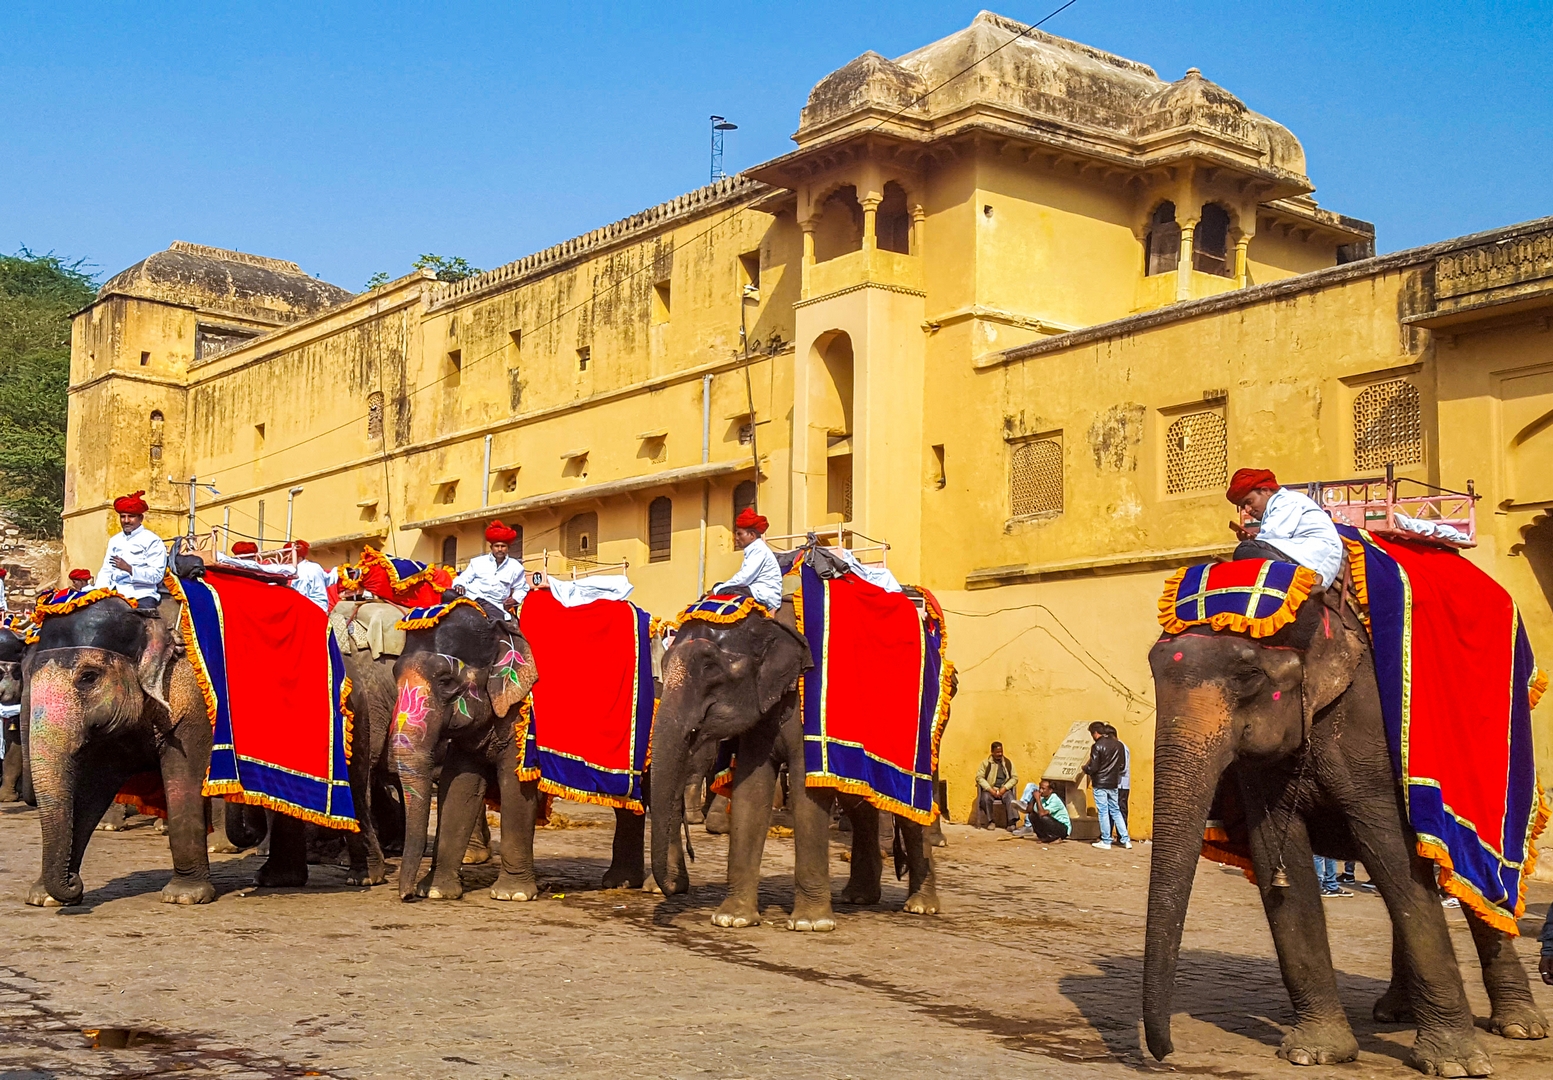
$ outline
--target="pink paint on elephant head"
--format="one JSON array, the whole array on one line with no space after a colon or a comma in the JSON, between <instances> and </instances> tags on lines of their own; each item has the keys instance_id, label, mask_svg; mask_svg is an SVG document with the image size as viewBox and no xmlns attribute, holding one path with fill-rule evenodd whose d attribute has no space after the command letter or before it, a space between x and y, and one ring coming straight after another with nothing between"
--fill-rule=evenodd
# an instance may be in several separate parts
<instances>
[{"instance_id":1,"label":"pink paint on elephant head","mask_svg":"<svg viewBox=\"0 0 1553 1080\"><path fill-rule=\"evenodd\" d=\"M394 727L393 743L396 748L410 749L414 747L413 737L424 735L427 725L426 719L429 707L429 688L422 684L407 683L399 688Z\"/></svg>"}]
</instances>

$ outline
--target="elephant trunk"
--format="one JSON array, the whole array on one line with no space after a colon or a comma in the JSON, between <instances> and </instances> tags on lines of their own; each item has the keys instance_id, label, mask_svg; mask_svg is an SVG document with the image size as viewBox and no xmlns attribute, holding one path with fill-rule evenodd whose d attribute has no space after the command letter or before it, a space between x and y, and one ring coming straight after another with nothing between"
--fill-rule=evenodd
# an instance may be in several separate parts
<instances>
[{"instance_id":1,"label":"elephant trunk","mask_svg":"<svg viewBox=\"0 0 1553 1080\"><path fill-rule=\"evenodd\" d=\"M78 778L76 759L83 739L78 724L70 724L66 718L41 710L36 715L24 716L23 745L23 769L30 777L40 821L42 840L42 865L41 882L54 900L67 905L79 902L84 892L83 882L72 867L75 851L77 824L75 817L76 789ZM46 684L55 672L45 669L36 674L28 696L34 700L52 697Z\"/></svg>"},{"instance_id":2,"label":"elephant trunk","mask_svg":"<svg viewBox=\"0 0 1553 1080\"><path fill-rule=\"evenodd\" d=\"M651 854L653 875L663 895L672 895L687 892L689 887L682 836L685 815L684 792L693 738L685 722L689 692L684 673L672 651L665 667L665 691L654 722L651 739Z\"/></svg>"},{"instance_id":3,"label":"elephant trunk","mask_svg":"<svg viewBox=\"0 0 1553 1080\"><path fill-rule=\"evenodd\" d=\"M436 707L431 704L429 688L423 683L408 681L400 684L397 709L391 737L393 758L404 797L405 835L399 875L400 899L411 900L415 895L427 839L432 799L434 753L440 725L435 722Z\"/></svg>"},{"instance_id":4,"label":"elephant trunk","mask_svg":"<svg viewBox=\"0 0 1553 1080\"><path fill-rule=\"evenodd\" d=\"M1155 745L1154 819L1145 944L1143 1007L1146 1043L1152 1055L1160 1061L1173 1050L1170 1030L1173 989L1184 923L1207 820L1219 779L1230 760L1229 717L1224 701L1206 693L1202 702L1186 702L1187 708L1178 714L1161 710Z\"/></svg>"}]
</instances>

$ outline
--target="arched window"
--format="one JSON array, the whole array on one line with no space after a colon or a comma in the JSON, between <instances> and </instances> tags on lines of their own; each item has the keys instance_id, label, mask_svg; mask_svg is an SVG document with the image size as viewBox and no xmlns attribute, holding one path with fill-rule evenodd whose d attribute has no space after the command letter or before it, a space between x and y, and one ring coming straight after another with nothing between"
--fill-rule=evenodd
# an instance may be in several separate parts
<instances>
[{"instance_id":1,"label":"arched window","mask_svg":"<svg viewBox=\"0 0 1553 1080\"><path fill-rule=\"evenodd\" d=\"M161 461L163 450L163 434L164 420L163 413L159 410L152 410L149 415L150 434L149 439L149 459L154 466Z\"/></svg>"},{"instance_id":2,"label":"arched window","mask_svg":"<svg viewBox=\"0 0 1553 1080\"><path fill-rule=\"evenodd\" d=\"M823 203L814 231L814 254L816 262L823 262L862 248L862 210L855 186L847 185L828 195Z\"/></svg>"},{"instance_id":3,"label":"arched window","mask_svg":"<svg viewBox=\"0 0 1553 1080\"><path fill-rule=\"evenodd\" d=\"M373 391L368 396L367 435L369 439L380 439L383 434L383 394L379 391Z\"/></svg>"},{"instance_id":4,"label":"arched window","mask_svg":"<svg viewBox=\"0 0 1553 1080\"><path fill-rule=\"evenodd\" d=\"M754 508L756 501L756 483L752 480L741 481L733 490L733 515L735 519L745 508Z\"/></svg>"},{"instance_id":5,"label":"arched window","mask_svg":"<svg viewBox=\"0 0 1553 1080\"><path fill-rule=\"evenodd\" d=\"M670 561L672 552L672 500L666 496L661 496L652 500L649 506L648 523L649 562L661 562Z\"/></svg>"},{"instance_id":6,"label":"arched window","mask_svg":"<svg viewBox=\"0 0 1553 1080\"><path fill-rule=\"evenodd\" d=\"M456 535L450 535L444 538L441 547L441 563L449 567L456 567L458 556Z\"/></svg>"},{"instance_id":7,"label":"arched window","mask_svg":"<svg viewBox=\"0 0 1553 1080\"><path fill-rule=\"evenodd\" d=\"M1193 233L1193 268L1199 271L1220 276L1230 276L1232 269L1227 259L1229 219L1227 211L1214 202L1203 205L1201 217Z\"/></svg>"},{"instance_id":8,"label":"arched window","mask_svg":"<svg viewBox=\"0 0 1553 1080\"><path fill-rule=\"evenodd\" d=\"M563 552L567 558L577 560L594 559L598 551L598 517L596 512L587 512L577 514L567 519L562 528Z\"/></svg>"},{"instance_id":9,"label":"arched window","mask_svg":"<svg viewBox=\"0 0 1553 1080\"><path fill-rule=\"evenodd\" d=\"M1175 220L1175 204L1167 201L1160 204L1151 216L1145 244L1146 274L1151 275L1173 272L1179 267L1180 229Z\"/></svg>"},{"instance_id":10,"label":"arched window","mask_svg":"<svg viewBox=\"0 0 1553 1080\"><path fill-rule=\"evenodd\" d=\"M911 222L905 191L898 183L891 181L884 185L882 202L876 213L876 242L879 249L904 254L910 254L910 238Z\"/></svg>"}]
</instances>

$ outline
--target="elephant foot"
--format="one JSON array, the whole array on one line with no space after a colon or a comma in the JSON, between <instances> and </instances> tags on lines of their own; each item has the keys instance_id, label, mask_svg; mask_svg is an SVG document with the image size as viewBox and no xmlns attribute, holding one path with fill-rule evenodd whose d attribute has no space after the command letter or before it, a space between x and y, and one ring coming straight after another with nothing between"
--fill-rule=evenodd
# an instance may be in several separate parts
<instances>
[{"instance_id":1,"label":"elephant foot","mask_svg":"<svg viewBox=\"0 0 1553 1080\"><path fill-rule=\"evenodd\" d=\"M300 866L277 865L272 857L256 873L256 884L261 887L279 887L300 888L307 884L309 872L305 863Z\"/></svg>"},{"instance_id":2,"label":"elephant foot","mask_svg":"<svg viewBox=\"0 0 1553 1080\"><path fill-rule=\"evenodd\" d=\"M794 909L786 924L788 930L800 932L829 932L835 929L836 923L833 911L828 903L819 904L799 902L795 904Z\"/></svg>"},{"instance_id":3,"label":"elephant foot","mask_svg":"<svg viewBox=\"0 0 1553 1080\"><path fill-rule=\"evenodd\" d=\"M1412 1025L1417 1023L1408 994L1394 982L1375 1003L1372 1010L1372 1017L1377 1023Z\"/></svg>"},{"instance_id":4,"label":"elephant foot","mask_svg":"<svg viewBox=\"0 0 1553 1080\"><path fill-rule=\"evenodd\" d=\"M347 873L345 880L346 884L357 886L372 886L382 884L387 881L386 870L380 869L375 871L350 869Z\"/></svg>"},{"instance_id":5,"label":"elephant foot","mask_svg":"<svg viewBox=\"0 0 1553 1080\"><path fill-rule=\"evenodd\" d=\"M492 898L501 901L530 901L538 898L539 888L536 880L532 875L524 876L513 875L503 872L494 884L490 894Z\"/></svg>"},{"instance_id":6,"label":"elephant foot","mask_svg":"<svg viewBox=\"0 0 1553 1080\"><path fill-rule=\"evenodd\" d=\"M464 891L460 878L455 874L448 878L439 878L435 877L423 882L421 887L417 889L417 894L427 899L438 900L460 900Z\"/></svg>"},{"instance_id":7,"label":"elephant foot","mask_svg":"<svg viewBox=\"0 0 1553 1080\"><path fill-rule=\"evenodd\" d=\"M1280 1047L1279 1056L1296 1065L1328 1065L1356 1060L1358 1053L1358 1043L1346 1021L1341 1020L1324 1024L1310 1023L1298 1025L1285 1036Z\"/></svg>"},{"instance_id":8,"label":"elephant foot","mask_svg":"<svg viewBox=\"0 0 1553 1080\"><path fill-rule=\"evenodd\" d=\"M490 849L487 845L471 841L464 854L462 860L462 865L482 865L490 860L491 854Z\"/></svg>"},{"instance_id":9,"label":"elephant foot","mask_svg":"<svg viewBox=\"0 0 1553 1080\"><path fill-rule=\"evenodd\" d=\"M845 904L867 906L877 904L881 897L881 889L878 883L855 883L849 882L840 895L841 902Z\"/></svg>"},{"instance_id":10,"label":"elephant foot","mask_svg":"<svg viewBox=\"0 0 1553 1080\"><path fill-rule=\"evenodd\" d=\"M940 903L936 890L931 886L925 886L909 896L906 901L903 910L908 913L923 915L932 915L940 913Z\"/></svg>"},{"instance_id":11,"label":"elephant foot","mask_svg":"<svg viewBox=\"0 0 1553 1080\"><path fill-rule=\"evenodd\" d=\"M0 789L0 804L12 803L20 801L20 794L16 789Z\"/></svg>"},{"instance_id":12,"label":"elephant foot","mask_svg":"<svg viewBox=\"0 0 1553 1080\"><path fill-rule=\"evenodd\" d=\"M1419 1031L1407 1063L1426 1075L1451 1078L1488 1076L1493 1071L1490 1059L1480 1046L1472 1029L1465 1031Z\"/></svg>"},{"instance_id":13,"label":"elephant foot","mask_svg":"<svg viewBox=\"0 0 1553 1080\"><path fill-rule=\"evenodd\" d=\"M207 849L209 853L216 854L241 854L245 849L235 844L228 839L221 839L223 840L214 841L209 844Z\"/></svg>"},{"instance_id":14,"label":"elephant foot","mask_svg":"<svg viewBox=\"0 0 1553 1080\"><path fill-rule=\"evenodd\" d=\"M606 890L623 888L634 889L641 888L647 876L644 867L618 867L612 864L607 870L602 878L601 887Z\"/></svg>"},{"instance_id":15,"label":"elephant foot","mask_svg":"<svg viewBox=\"0 0 1553 1080\"><path fill-rule=\"evenodd\" d=\"M84 890L78 879L74 884L74 897L68 903L55 898L48 892L41 879L32 885L26 898L26 904L39 907L59 907L68 906L79 902Z\"/></svg>"},{"instance_id":16,"label":"elephant foot","mask_svg":"<svg viewBox=\"0 0 1553 1080\"><path fill-rule=\"evenodd\" d=\"M183 905L193 905L209 903L215 900L216 892L212 883L207 879L180 879L176 877L162 889L160 898L163 903Z\"/></svg>"},{"instance_id":17,"label":"elephant foot","mask_svg":"<svg viewBox=\"0 0 1553 1080\"><path fill-rule=\"evenodd\" d=\"M641 890L645 893L653 895L663 895L663 890L658 884L655 878L648 876L641 886ZM680 891L688 891L688 885L686 889Z\"/></svg>"},{"instance_id":18,"label":"elephant foot","mask_svg":"<svg viewBox=\"0 0 1553 1080\"><path fill-rule=\"evenodd\" d=\"M729 897L711 917L712 925L725 928L742 928L760 925L760 917L756 905L752 902Z\"/></svg>"},{"instance_id":19,"label":"elephant foot","mask_svg":"<svg viewBox=\"0 0 1553 1080\"><path fill-rule=\"evenodd\" d=\"M1488 1031L1506 1039L1539 1040L1549 1036L1549 1022L1529 999L1523 1002L1497 1004L1491 1016L1486 1020L1485 1025Z\"/></svg>"}]
</instances>

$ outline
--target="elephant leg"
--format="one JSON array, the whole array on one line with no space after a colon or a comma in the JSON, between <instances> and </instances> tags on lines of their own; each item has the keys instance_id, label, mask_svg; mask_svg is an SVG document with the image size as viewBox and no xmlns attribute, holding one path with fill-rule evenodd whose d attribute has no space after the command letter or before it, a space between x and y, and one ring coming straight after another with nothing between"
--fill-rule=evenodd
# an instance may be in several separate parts
<instances>
[{"instance_id":1,"label":"elephant leg","mask_svg":"<svg viewBox=\"0 0 1553 1080\"><path fill-rule=\"evenodd\" d=\"M130 815L129 805L113 802L107 808L100 819L96 827L98 831L113 832L122 831Z\"/></svg>"},{"instance_id":2,"label":"elephant leg","mask_svg":"<svg viewBox=\"0 0 1553 1080\"><path fill-rule=\"evenodd\" d=\"M405 832L405 819L404 800L396 778L391 773L374 776L372 787L372 809L376 834L382 851L385 856L401 855L403 851Z\"/></svg>"},{"instance_id":3,"label":"elephant leg","mask_svg":"<svg viewBox=\"0 0 1553 1080\"><path fill-rule=\"evenodd\" d=\"M434 861L430 874L418 886L417 892L430 899L460 899L463 893L460 871L471 834L484 810L483 801L486 779L483 763L471 760L466 753L451 749L439 780L438 823Z\"/></svg>"},{"instance_id":4,"label":"elephant leg","mask_svg":"<svg viewBox=\"0 0 1553 1080\"><path fill-rule=\"evenodd\" d=\"M1493 1008L1487 1022L1488 1030L1503 1037L1513 1039L1543 1039L1549 1035L1548 1021L1536 1006L1525 971L1509 936L1485 922L1470 906L1463 904L1462 909L1467 919L1480 962L1483 982Z\"/></svg>"},{"instance_id":5,"label":"elephant leg","mask_svg":"<svg viewBox=\"0 0 1553 1080\"><path fill-rule=\"evenodd\" d=\"M208 903L215 899L215 890L210 878L206 800L201 788L210 758L210 729L208 720L201 715L178 725L161 750L161 771L167 808L167 835L173 863L173 876L161 892L162 902L185 905Z\"/></svg>"},{"instance_id":6,"label":"elephant leg","mask_svg":"<svg viewBox=\"0 0 1553 1080\"><path fill-rule=\"evenodd\" d=\"M489 823L483 812L477 815L461 861L463 865L481 865L489 861L491 852Z\"/></svg>"},{"instance_id":7,"label":"elephant leg","mask_svg":"<svg viewBox=\"0 0 1553 1080\"><path fill-rule=\"evenodd\" d=\"M307 884L309 873L307 858L307 838L306 823L287 814L276 812L269 817L269 856L256 875L256 883L262 887L277 887L300 888Z\"/></svg>"},{"instance_id":8,"label":"elephant leg","mask_svg":"<svg viewBox=\"0 0 1553 1080\"><path fill-rule=\"evenodd\" d=\"M352 758L349 767L349 775L358 831L346 833L346 845L350 864L346 878L346 884L369 886L384 883L387 879L387 871L377 833L373 804L369 747L362 744L366 736L358 735L353 739Z\"/></svg>"},{"instance_id":9,"label":"elephant leg","mask_svg":"<svg viewBox=\"0 0 1553 1080\"><path fill-rule=\"evenodd\" d=\"M766 725L759 725L739 739L729 816L728 895L712 917L712 924L722 927L747 927L759 925L758 893L764 844L768 834L777 769L772 757L774 734Z\"/></svg>"},{"instance_id":10,"label":"elephant leg","mask_svg":"<svg viewBox=\"0 0 1553 1080\"><path fill-rule=\"evenodd\" d=\"M1411 1025L1417 1023L1412 1008L1414 990L1411 984L1407 953L1398 934L1393 931L1392 940L1392 979L1387 989L1375 1003L1372 1010L1372 1018L1378 1023Z\"/></svg>"},{"instance_id":11,"label":"elephant leg","mask_svg":"<svg viewBox=\"0 0 1553 1080\"><path fill-rule=\"evenodd\" d=\"M808 932L828 932L836 928L832 904L829 859L829 829L835 794L833 789L809 787L805 784L797 789L792 798L795 855L793 912L787 922L787 929ZM791 765L791 775L803 776L801 734L796 741L799 761ZM875 820L873 846L877 852L877 815L870 806L868 810ZM877 883L879 870L875 869L875 879Z\"/></svg>"},{"instance_id":12,"label":"elephant leg","mask_svg":"<svg viewBox=\"0 0 1553 1080\"><path fill-rule=\"evenodd\" d=\"M915 914L938 914L941 908L936 888L936 879L931 854L931 844L927 827L897 815L896 822L904 848L908 872L909 892L903 910Z\"/></svg>"},{"instance_id":13,"label":"elephant leg","mask_svg":"<svg viewBox=\"0 0 1553 1080\"><path fill-rule=\"evenodd\" d=\"M852 842L849 880L841 894L841 901L846 904L871 905L880 902L883 861L880 845L880 815L872 804L856 796L841 796L843 810L852 824Z\"/></svg>"},{"instance_id":14,"label":"elephant leg","mask_svg":"<svg viewBox=\"0 0 1553 1080\"><path fill-rule=\"evenodd\" d=\"M627 809L616 808L615 813L615 827L611 863L602 880L602 887L606 889L621 888L640 889L646 879L644 855L645 831L645 814L639 814Z\"/></svg>"},{"instance_id":15,"label":"elephant leg","mask_svg":"<svg viewBox=\"0 0 1553 1080\"><path fill-rule=\"evenodd\" d=\"M1419 1026L1409 1063L1426 1074L1449 1076L1483 1076L1492 1071L1488 1056L1480 1047L1436 886L1434 864L1415 856L1411 837L1405 834L1400 812L1387 805L1388 815L1377 816L1370 805L1344 809L1363 863L1387 907L1393 934L1393 984L1381 1001L1393 1015L1406 1015L1409 1008ZM1384 791L1376 777L1355 776L1353 791Z\"/></svg>"},{"instance_id":16,"label":"elephant leg","mask_svg":"<svg viewBox=\"0 0 1553 1080\"><path fill-rule=\"evenodd\" d=\"M500 795L500 873L490 893L494 899L506 901L525 901L537 899L539 890L534 868L534 840L539 797L537 780L520 780L517 775L517 755L521 748L515 739L507 739L497 764L497 773Z\"/></svg>"},{"instance_id":17,"label":"elephant leg","mask_svg":"<svg viewBox=\"0 0 1553 1080\"><path fill-rule=\"evenodd\" d=\"M1268 786L1280 791L1284 785L1246 769L1242 776L1242 791L1249 813L1253 862L1265 913L1274 942L1283 979L1296 1015L1296 1025L1284 1038L1278 1054L1296 1065L1333 1064L1355 1060L1359 1049L1340 1001L1330 951L1322 901L1305 820L1281 799L1268 803ZM1290 884L1282 889L1270 884L1281 863Z\"/></svg>"},{"instance_id":18,"label":"elephant leg","mask_svg":"<svg viewBox=\"0 0 1553 1080\"><path fill-rule=\"evenodd\" d=\"M207 821L209 828L206 845L208 853L232 854L239 853L243 850L232 840L227 831L227 817L225 801L219 797L211 797L206 800Z\"/></svg>"},{"instance_id":19,"label":"elephant leg","mask_svg":"<svg viewBox=\"0 0 1553 1080\"><path fill-rule=\"evenodd\" d=\"M20 787L23 754L19 739L19 725L7 727L4 740L5 746L3 760L0 764L0 803L12 803L21 799Z\"/></svg>"}]
</instances>

